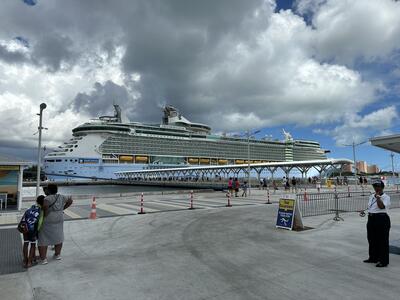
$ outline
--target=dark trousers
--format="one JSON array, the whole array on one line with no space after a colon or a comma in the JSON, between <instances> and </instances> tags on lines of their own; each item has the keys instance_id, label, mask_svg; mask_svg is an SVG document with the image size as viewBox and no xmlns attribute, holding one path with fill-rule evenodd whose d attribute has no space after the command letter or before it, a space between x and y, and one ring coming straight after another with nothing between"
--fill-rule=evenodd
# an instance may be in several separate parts
<instances>
[{"instance_id":1,"label":"dark trousers","mask_svg":"<svg viewBox=\"0 0 400 300\"><path fill-rule=\"evenodd\" d=\"M389 264L389 233L391 225L390 219L388 215L380 213L381 214L375 214L368 216L367 229L367 237L369 244L369 259L375 261L380 262L383 264Z\"/></svg>"}]
</instances>

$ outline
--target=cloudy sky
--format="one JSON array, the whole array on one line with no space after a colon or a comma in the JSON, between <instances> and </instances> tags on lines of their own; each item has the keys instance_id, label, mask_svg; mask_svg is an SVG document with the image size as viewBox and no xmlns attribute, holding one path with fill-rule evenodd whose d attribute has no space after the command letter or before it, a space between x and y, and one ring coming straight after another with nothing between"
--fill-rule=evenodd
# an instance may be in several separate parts
<instances>
[{"instance_id":1,"label":"cloudy sky","mask_svg":"<svg viewBox=\"0 0 400 300\"><path fill-rule=\"evenodd\" d=\"M43 0L2 0L0 15L0 152L34 158L39 104L44 101L49 105L44 114L44 126L49 128L44 134L44 143L48 148L55 147L70 136L72 128L96 116L112 112L112 102L119 103L131 121L157 122L161 120L161 106L167 103L176 106L189 119L210 124L216 132L236 132L248 129L262 129L260 136L270 134L281 139L281 128L290 131L294 137L318 140L324 148L331 149L331 157L351 157L351 149L340 145L366 141L371 136L399 132L400 58L400 2L392 0L201 0L71 0L65 1ZM389 153L372 147L368 143L358 147L358 158L389 168Z\"/></svg>"}]
</instances>

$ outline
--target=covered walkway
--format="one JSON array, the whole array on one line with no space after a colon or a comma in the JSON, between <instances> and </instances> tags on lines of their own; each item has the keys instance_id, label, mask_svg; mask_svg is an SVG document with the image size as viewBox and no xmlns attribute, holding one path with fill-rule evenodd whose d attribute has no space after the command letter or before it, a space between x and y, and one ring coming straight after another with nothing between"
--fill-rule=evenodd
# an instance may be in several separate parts
<instances>
[{"instance_id":1,"label":"covered walkway","mask_svg":"<svg viewBox=\"0 0 400 300\"><path fill-rule=\"evenodd\" d=\"M325 160L296 161L282 162L275 162L248 164L232 165L201 166L158 169L148 169L132 171L120 171L115 173L117 177L122 180L144 180L160 178L172 178L176 180L185 179L212 177L210 178L221 177L227 177L232 176L239 177L240 172L247 175L250 169L250 174L256 174L259 181L262 171L266 171L270 173L273 180L275 174L278 170L282 170L288 178L291 171L295 169L299 171L304 179L311 169L315 169L320 175L329 168L334 168L340 171L345 164L352 164L353 161L346 159L327 159Z\"/></svg>"},{"instance_id":2,"label":"covered walkway","mask_svg":"<svg viewBox=\"0 0 400 300\"><path fill-rule=\"evenodd\" d=\"M383 149L398 153L400 153L400 134L394 134L396 135L392 135L377 137L371 138L370 141L372 145Z\"/></svg>"}]
</instances>

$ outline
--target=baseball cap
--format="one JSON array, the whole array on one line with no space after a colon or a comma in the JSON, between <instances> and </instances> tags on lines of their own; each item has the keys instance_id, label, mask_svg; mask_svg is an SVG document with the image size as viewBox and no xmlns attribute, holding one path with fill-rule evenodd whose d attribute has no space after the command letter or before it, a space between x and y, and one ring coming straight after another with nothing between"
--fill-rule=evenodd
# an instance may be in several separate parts
<instances>
[{"instance_id":1,"label":"baseball cap","mask_svg":"<svg viewBox=\"0 0 400 300\"><path fill-rule=\"evenodd\" d=\"M383 186L384 183L383 182L381 179L372 179L371 183L373 186L376 185Z\"/></svg>"}]
</instances>

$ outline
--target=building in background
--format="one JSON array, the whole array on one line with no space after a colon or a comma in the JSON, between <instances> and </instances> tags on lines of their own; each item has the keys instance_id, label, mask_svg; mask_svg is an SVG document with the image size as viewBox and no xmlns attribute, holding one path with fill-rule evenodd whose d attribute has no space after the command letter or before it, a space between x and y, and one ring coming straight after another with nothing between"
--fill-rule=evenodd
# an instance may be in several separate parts
<instances>
[{"instance_id":1,"label":"building in background","mask_svg":"<svg viewBox=\"0 0 400 300\"><path fill-rule=\"evenodd\" d=\"M378 166L374 164L369 166L365 161L357 161L356 165L357 167L357 173L362 174L375 174L380 172L380 170ZM343 166L342 171L342 172L347 173L353 173L353 164L347 164Z\"/></svg>"},{"instance_id":2,"label":"building in background","mask_svg":"<svg viewBox=\"0 0 400 300\"><path fill-rule=\"evenodd\" d=\"M345 164L344 166L343 164L342 171L343 172L348 173L352 173L353 171L353 164Z\"/></svg>"},{"instance_id":3,"label":"building in background","mask_svg":"<svg viewBox=\"0 0 400 300\"><path fill-rule=\"evenodd\" d=\"M366 162L364 161L357 161L356 164L357 172L360 173L364 173L364 174L368 173L368 166Z\"/></svg>"},{"instance_id":4,"label":"building in background","mask_svg":"<svg viewBox=\"0 0 400 300\"><path fill-rule=\"evenodd\" d=\"M374 164L375 165L372 165L368 166L368 174L376 174L380 172L380 170L378 166Z\"/></svg>"}]
</instances>

